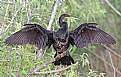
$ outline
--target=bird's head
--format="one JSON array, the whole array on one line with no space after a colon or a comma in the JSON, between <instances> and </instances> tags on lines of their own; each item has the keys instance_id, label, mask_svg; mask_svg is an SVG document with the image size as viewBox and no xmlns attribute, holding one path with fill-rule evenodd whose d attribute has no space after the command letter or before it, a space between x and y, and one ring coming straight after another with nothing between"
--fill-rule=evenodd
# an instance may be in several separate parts
<instances>
[{"instance_id":1,"label":"bird's head","mask_svg":"<svg viewBox=\"0 0 121 77\"><path fill-rule=\"evenodd\" d=\"M64 18L72 17L68 14L62 14L59 18L59 23L60 27L65 23L67 22L64 22Z\"/></svg>"},{"instance_id":2,"label":"bird's head","mask_svg":"<svg viewBox=\"0 0 121 77\"><path fill-rule=\"evenodd\" d=\"M70 17L70 15L68 14L63 14L59 17L61 18Z\"/></svg>"}]
</instances>

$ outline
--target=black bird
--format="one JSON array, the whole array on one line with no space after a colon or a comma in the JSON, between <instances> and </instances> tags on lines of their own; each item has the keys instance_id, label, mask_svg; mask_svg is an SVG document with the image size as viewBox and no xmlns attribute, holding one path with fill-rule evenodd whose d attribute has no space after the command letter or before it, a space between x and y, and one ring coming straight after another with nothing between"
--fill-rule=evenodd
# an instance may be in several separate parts
<instances>
[{"instance_id":1,"label":"black bird","mask_svg":"<svg viewBox=\"0 0 121 77\"><path fill-rule=\"evenodd\" d=\"M12 35L5 40L5 42L7 45L11 45L16 44L16 45L29 44L35 45L39 48L45 49L48 45L49 48L52 44L54 48L56 52L56 53L54 57L55 58L54 65L61 65L59 64L66 65L72 65L70 64L75 62L74 61L72 57L70 55L68 49L71 43L72 47L74 45L78 48L82 48L88 45L89 44L114 44L116 43L115 39L105 32L100 29L96 27L97 23L86 23L82 24L73 30L69 31L68 30L68 26L67 22L64 22L64 18L66 17L70 17L70 15L66 14L62 14L59 19L59 25L60 27L57 31L53 31L47 30L39 25L37 24L24 24L25 28L24 28L17 32Z\"/></svg>"}]
</instances>

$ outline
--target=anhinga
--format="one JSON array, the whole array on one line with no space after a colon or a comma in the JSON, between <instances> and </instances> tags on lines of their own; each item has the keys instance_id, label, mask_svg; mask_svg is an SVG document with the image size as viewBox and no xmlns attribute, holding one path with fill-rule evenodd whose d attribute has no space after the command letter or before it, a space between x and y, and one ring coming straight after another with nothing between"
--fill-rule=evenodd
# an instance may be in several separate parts
<instances>
[{"instance_id":1,"label":"anhinga","mask_svg":"<svg viewBox=\"0 0 121 77\"><path fill-rule=\"evenodd\" d=\"M73 47L74 44L77 48L82 48L88 45L89 44L114 44L116 43L115 39L105 32L100 29L96 27L97 23L86 23L82 24L73 30L69 31L68 30L68 26L67 22L64 22L64 18L69 17L71 16L67 14L62 14L59 19L59 24L60 28L56 31L51 31L47 30L41 26L37 24L24 24L25 28L24 28L17 32L12 35L5 40L5 42L7 45L11 45L15 44L19 45L24 44L31 44L35 45L39 48L45 49L48 45L49 48L52 44L56 52L55 56L55 61L53 63L56 65L61 65L59 64L66 65L72 65L70 64L75 62L74 61L72 57L70 55L68 50L70 43Z\"/></svg>"}]
</instances>

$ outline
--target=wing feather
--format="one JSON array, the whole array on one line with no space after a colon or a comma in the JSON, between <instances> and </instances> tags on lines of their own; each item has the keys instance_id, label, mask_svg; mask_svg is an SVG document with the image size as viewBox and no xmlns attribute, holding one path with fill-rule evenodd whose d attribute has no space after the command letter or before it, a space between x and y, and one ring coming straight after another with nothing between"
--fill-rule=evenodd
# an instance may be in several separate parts
<instances>
[{"instance_id":1,"label":"wing feather","mask_svg":"<svg viewBox=\"0 0 121 77\"><path fill-rule=\"evenodd\" d=\"M70 37L73 38L73 41L75 45L79 48L81 48L89 44L102 44L100 43L105 44L115 44L116 43L115 39L105 32L100 29L96 27L97 23L85 23L83 24L82 24L74 30L70 31L69 34L70 32Z\"/></svg>"},{"instance_id":2,"label":"wing feather","mask_svg":"<svg viewBox=\"0 0 121 77\"><path fill-rule=\"evenodd\" d=\"M25 24L24 26L26 27L17 32L12 35L5 40L5 42L7 45L11 45L15 44L19 45L24 44L31 44L35 45L39 48L45 48L47 46L47 42L48 43L50 38L52 39L54 38L50 37L50 34L52 37L52 32L48 30L44 29L44 28L37 24ZM52 43L53 42L49 43L52 44Z\"/></svg>"}]
</instances>

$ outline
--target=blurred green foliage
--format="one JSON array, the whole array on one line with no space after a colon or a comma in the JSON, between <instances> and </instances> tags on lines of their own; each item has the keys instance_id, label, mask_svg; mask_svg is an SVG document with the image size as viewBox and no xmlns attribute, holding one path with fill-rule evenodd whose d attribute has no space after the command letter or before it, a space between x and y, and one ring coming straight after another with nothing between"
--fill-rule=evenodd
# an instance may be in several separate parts
<instances>
[{"instance_id":1,"label":"blurred green foliage","mask_svg":"<svg viewBox=\"0 0 121 77\"><path fill-rule=\"evenodd\" d=\"M22 24L30 23L34 23L39 24L45 28L47 28L50 18L55 2L55 0L3 0L6 2L15 2L15 5L9 4L0 4L0 77L20 77L25 76L38 65L40 65L50 60L54 56L55 52L53 48L47 49L43 59L39 60L36 57L36 53L33 51L37 51L36 47L31 45L17 46L6 46L4 43L5 39L22 28L23 28ZM67 19L66 21L68 22L70 31L72 29L73 29L78 26L82 23L89 22L96 22L100 25L97 26L99 27L110 34L116 38L119 43L115 46L110 47L118 51L121 49L120 44L121 46L121 39L120 35L121 33L120 26L121 22L119 21L120 17L113 11L103 2L105 1L95 0L64 0L66 1L61 1L57 10L55 18L53 23L52 30L56 30L59 28L58 23L58 19L61 14L66 13L67 13L73 16L74 18ZM106 71L103 70L98 72L97 70L101 70L97 68L99 63L100 64L98 60L91 58L94 57L90 52L104 51L106 49L101 46L99 46L93 45L85 47L89 49L90 53L83 49L76 50L78 49L75 47L70 46L70 48L69 48L71 56L75 59L76 63L68 70L63 71L63 77L98 77L103 77L105 76L101 74ZM52 64L51 64L47 67L39 71L44 71L57 69L57 67ZM119 3L117 2L121 2L121 1L115 0L117 1L110 0L113 5L121 11L119 8L121 8ZM41 75L41 77L59 77L58 73L51 73L53 74ZM95 68L96 72L91 70L90 65L92 60L93 60ZM98 63L95 65L96 61ZM107 77L109 77L108 74ZM113 33L112 31L113 28ZM35 77L37 76L32 76Z\"/></svg>"}]
</instances>

